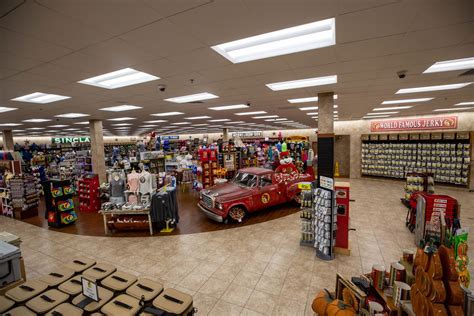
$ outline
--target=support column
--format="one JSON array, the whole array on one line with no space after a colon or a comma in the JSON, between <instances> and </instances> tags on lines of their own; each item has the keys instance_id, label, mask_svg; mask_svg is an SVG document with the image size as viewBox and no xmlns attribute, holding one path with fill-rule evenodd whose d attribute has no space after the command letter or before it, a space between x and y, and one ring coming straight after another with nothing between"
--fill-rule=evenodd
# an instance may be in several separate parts
<instances>
[{"instance_id":1,"label":"support column","mask_svg":"<svg viewBox=\"0 0 474 316\"><path fill-rule=\"evenodd\" d=\"M470 178L468 179L469 187L469 191L474 191L474 164L472 161L472 157L474 157L474 132L471 132L470 135L470 150L471 148L470 155L471 159L470 170Z\"/></svg>"},{"instance_id":2,"label":"support column","mask_svg":"<svg viewBox=\"0 0 474 316\"><path fill-rule=\"evenodd\" d=\"M89 120L90 138L91 142L92 162L92 168L94 173L98 174L100 183L107 182L106 175L105 158L103 136L103 128L101 120Z\"/></svg>"},{"instance_id":3,"label":"support column","mask_svg":"<svg viewBox=\"0 0 474 316\"><path fill-rule=\"evenodd\" d=\"M334 102L333 98L335 93L331 92L329 93L319 93L318 96L318 140L317 144L318 148L317 166L318 178L318 184L320 181L320 177L322 176L334 179L334 144L335 140L334 135L334 123L333 110Z\"/></svg>"},{"instance_id":4,"label":"support column","mask_svg":"<svg viewBox=\"0 0 474 316\"><path fill-rule=\"evenodd\" d=\"M227 128L223 128L223 142L224 144L228 144L229 140L229 129Z\"/></svg>"},{"instance_id":5,"label":"support column","mask_svg":"<svg viewBox=\"0 0 474 316\"><path fill-rule=\"evenodd\" d=\"M3 150L8 151L12 151L14 150L14 146L13 135L12 130L3 130Z\"/></svg>"}]
</instances>

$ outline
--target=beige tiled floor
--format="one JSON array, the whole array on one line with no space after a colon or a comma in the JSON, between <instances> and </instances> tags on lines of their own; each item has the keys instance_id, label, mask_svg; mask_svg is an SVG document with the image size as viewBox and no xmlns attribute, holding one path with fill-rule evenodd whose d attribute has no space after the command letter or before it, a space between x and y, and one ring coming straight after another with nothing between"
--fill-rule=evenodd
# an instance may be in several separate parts
<instances>
[{"instance_id":1,"label":"beige tiled floor","mask_svg":"<svg viewBox=\"0 0 474 316\"><path fill-rule=\"evenodd\" d=\"M414 236L405 227L406 208L399 202L404 188L402 182L373 180L352 180L351 197L357 201L351 204L351 227L356 229L350 236L352 252L351 257L339 256L334 261L326 262L315 258L313 248L299 247L300 221L297 214L264 223L216 232L178 236L162 237L118 238L78 236L54 232L0 216L0 229L19 235L23 238L22 251L25 260L28 277L34 279L54 267L70 260L75 256L82 255L94 258L99 261L114 263L119 269L139 275L144 275L157 279L164 284L192 294L200 315L312 315L310 304L313 298L321 288L334 289L336 271L349 276L369 271L374 263L383 263L387 266L399 257L403 248L414 248ZM437 187L437 193L455 196L462 204L462 225L472 227L474 223L474 194L463 190ZM474 260L474 247L471 241L470 256ZM471 275L474 270L471 263Z\"/></svg>"}]
</instances>

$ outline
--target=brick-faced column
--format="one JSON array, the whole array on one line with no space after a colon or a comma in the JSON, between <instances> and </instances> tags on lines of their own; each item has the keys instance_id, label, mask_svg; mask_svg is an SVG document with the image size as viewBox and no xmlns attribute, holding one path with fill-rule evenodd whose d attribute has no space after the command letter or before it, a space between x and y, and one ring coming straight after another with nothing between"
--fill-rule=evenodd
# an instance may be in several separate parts
<instances>
[{"instance_id":1,"label":"brick-faced column","mask_svg":"<svg viewBox=\"0 0 474 316\"><path fill-rule=\"evenodd\" d=\"M90 138L91 142L92 162L92 169L94 173L98 174L100 183L107 182L106 175L105 159L102 120L89 120Z\"/></svg>"}]
</instances>

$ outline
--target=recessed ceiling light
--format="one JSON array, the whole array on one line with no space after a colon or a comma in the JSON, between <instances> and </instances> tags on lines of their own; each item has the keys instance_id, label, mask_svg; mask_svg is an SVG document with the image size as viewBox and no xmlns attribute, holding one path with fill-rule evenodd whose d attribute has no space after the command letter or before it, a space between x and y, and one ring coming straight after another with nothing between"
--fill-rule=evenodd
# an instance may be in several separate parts
<instances>
[{"instance_id":1,"label":"recessed ceiling light","mask_svg":"<svg viewBox=\"0 0 474 316\"><path fill-rule=\"evenodd\" d=\"M318 106L313 106L311 107L304 107L298 108L302 111L313 110L318 110Z\"/></svg>"},{"instance_id":2,"label":"recessed ceiling light","mask_svg":"<svg viewBox=\"0 0 474 316\"><path fill-rule=\"evenodd\" d=\"M448 108L438 109L432 110L435 112L453 111L455 111L470 110L474 110L474 107L462 107L460 108Z\"/></svg>"},{"instance_id":3,"label":"recessed ceiling light","mask_svg":"<svg viewBox=\"0 0 474 316\"><path fill-rule=\"evenodd\" d=\"M119 130L131 129L131 127L127 126L123 126L125 127L114 127L114 129Z\"/></svg>"},{"instance_id":4,"label":"recessed ceiling light","mask_svg":"<svg viewBox=\"0 0 474 316\"><path fill-rule=\"evenodd\" d=\"M197 127L200 126L208 126L209 124L204 123L202 124L195 124L193 125Z\"/></svg>"},{"instance_id":5,"label":"recessed ceiling light","mask_svg":"<svg viewBox=\"0 0 474 316\"><path fill-rule=\"evenodd\" d=\"M388 107L374 108L373 111L377 111L394 110L400 110L412 108L414 106L399 106L397 107Z\"/></svg>"},{"instance_id":6,"label":"recessed ceiling light","mask_svg":"<svg viewBox=\"0 0 474 316\"><path fill-rule=\"evenodd\" d=\"M76 131L81 129L78 128L68 128L63 130L67 131Z\"/></svg>"},{"instance_id":7,"label":"recessed ceiling light","mask_svg":"<svg viewBox=\"0 0 474 316\"><path fill-rule=\"evenodd\" d=\"M0 107L0 113L2 113L12 111L17 110L17 108L5 107Z\"/></svg>"},{"instance_id":8,"label":"recessed ceiling light","mask_svg":"<svg viewBox=\"0 0 474 316\"><path fill-rule=\"evenodd\" d=\"M120 106L115 106L98 109L104 111L119 112L133 110L137 109L141 109L142 107L131 105L118 105Z\"/></svg>"},{"instance_id":9,"label":"recessed ceiling light","mask_svg":"<svg viewBox=\"0 0 474 316\"><path fill-rule=\"evenodd\" d=\"M76 118L90 116L89 114L77 113L67 113L65 114L55 115L55 117L68 118Z\"/></svg>"},{"instance_id":10,"label":"recessed ceiling light","mask_svg":"<svg viewBox=\"0 0 474 316\"><path fill-rule=\"evenodd\" d=\"M183 96L165 99L163 100L166 101L176 103L186 103L211 99L219 98L219 97L213 94L206 92L205 93L201 93L190 95Z\"/></svg>"},{"instance_id":11,"label":"recessed ceiling light","mask_svg":"<svg viewBox=\"0 0 474 316\"><path fill-rule=\"evenodd\" d=\"M194 117L188 117L184 119L192 120L205 119L212 118L209 116L198 116Z\"/></svg>"},{"instance_id":12,"label":"recessed ceiling light","mask_svg":"<svg viewBox=\"0 0 474 316\"><path fill-rule=\"evenodd\" d=\"M143 122L148 124L151 123L163 123L168 121L166 120L151 120L149 121L145 121Z\"/></svg>"},{"instance_id":13,"label":"recessed ceiling light","mask_svg":"<svg viewBox=\"0 0 474 316\"><path fill-rule=\"evenodd\" d=\"M318 101L318 97L317 96L315 97L300 98L292 99L288 99L288 102L291 103L303 103L312 102L316 102ZM336 93L333 98L334 99L338 99L338 95Z\"/></svg>"},{"instance_id":14,"label":"recessed ceiling light","mask_svg":"<svg viewBox=\"0 0 474 316\"><path fill-rule=\"evenodd\" d=\"M59 95L52 94L48 94L39 92L35 92L35 93L30 94L12 99L10 100L15 101L20 101L24 102L35 103L44 104L71 98L72 97Z\"/></svg>"},{"instance_id":15,"label":"recessed ceiling light","mask_svg":"<svg viewBox=\"0 0 474 316\"><path fill-rule=\"evenodd\" d=\"M424 73L429 73L442 72L458 70L469 69L473 69L474 67L474 57L469 57L471 58L465 58L461 59L451 60L437 62L423 72Z\"/></svg>"},{"instance_id":16,"label":"recessed ceiling light","mask_svg":"<svg viewBox=\"0 0 474 316\"><path fill-rule=\"evenodd\" d=\"M138 127L145 128L152 128L156 126L154 125L142 125Z\"/></svg>"},{"instance_id":17,"label":"recessed ceiling light","mask_svg":"<svg viewBox=\"0 0 474 316\"><path fill-rule=\"evenodd\" d=\"M170 123L173 125L182 125L193 124L190 122L179 122L175 123Z\"/></svg>"},{"instance_id":18,"label":"recessed ceiling light","mask_svg":"<svg viewBox=\"0 0 474 316\"><path fill-rule=\"evenodd\" d=\"M306 113L306 115L318 115L318 112L309 112L311 113Z\"/></svg>"},{"instance_id":19,"label":"recessed ceiling light","mask_svg":"<svg viewBox=\"0 0 474 316\"><path fill-rule=\"evenodd\" d=\"M70 125L66 125L61 124L57 125L52 125L47 127L54 128L58 128L67 127Z\"/></svg>"},{"instance_id":20,"label":"recessed ceiling light","mask_svg":"<svg viewBox=\"0 0 474 316\"><path fill-rule=\"evenodd\" d=\"M227 122L224 124L232 124L245 123L244 121L235 121L231 122Z\"/></svg>"},{"instance_id":21,"label":"recessed ceiling light","mask_svg":"<svg viewBox=\"0 0 474 316\"><path fill-rule=\"evenodd\" d=\"M318 119L318 116L313 116L310 118L314 119Z\"/></svg>"},{"instance_id":22,"label":"recessed ceiling light","mask_svg":"<svg viewBox=\"0 0 474 316\"><path fill-rule=\"evenodd\" d=\"M265 114L268 112L264 111L252 111L254 112L249 112L233 113L236 115L241 116L250 115Z\"/></svg>"},{"instance_id":23,"label":"recessed ceiling light","mask_svg":"<svg viewBox=\"0 0 474 316\"><path fill-rule=\"evenodd\" d=\"M274 91L276 91L292 89L308 87L319 86L324 85L333 84L337 83L337 75L333 75L331 76L319 77L303 79L283 82L274 83L266 84L267 87Z\"/></svg>"},{"instance_id":24,"label":"recessed ceiling light","mask_svg":"<svg viewBox=\"0 0 474 316\"><path fill-rule=\"evenodd\" d=\"M29 128L25 128L28 130L43 130L46 128L40 127L33 127Z\"/></svg>"},{"instance_id":25,"label":"recessed ceiling light","mask_svg":"<svg viewBox=\"0 0 474 316\"><path fill-rule=\"evenodd\" d=\"M390 117L390 115L380 115L378 116L365 116L361 118L364 119L370 119L379 118L383 118Z\"/></svg>"},{"instance_id":26,"label":"recessed ceiling light","mask_svg":"<svg viewBox=\"0 0 474 316\"><path fill-rule=\"evenodd\" d=\"M161 78L130 68L126 68L101 75L83 80L78 82L79 83L85 84L108 89L114 89L137 84L151 81L156 80Z\"/></svg>"},{"instance_id":27,"label":"recessed ceiling light","mask_svg":"<svg viewBox=\"0 0 474 316\"><path fill-rule=\"evenodd\" d=\"M30 119L24 120L21 122L35 123L39 123L51 121L51 119L41 119L37 118L39 119Z\"/></svg>"},{"instance_id":28,"label":"recessed ceiling light","mask_svg":"<svg viewBox=\"0 0 474 316\"><path fill-rule=\"evenodd\" d=\"M280 116L276 115L267 115L265 116L261 116L251 117L254 119L260 119L273 118L277 118Z\"/></svg>"},{"instance_id":29,"label":"recessed ceiling light","mask_svg":"<svg viewBox=\"0 0 474 316\"><path fill-rule=\"evenodd\" d=\"M207 109L218 111L225 110L238 109L243 108L247 108L250 106L243 104L235 104L237 105L231 105L223 106L211 107Z\"/></svg>"},{"instance_id":30,"label":"recessed ceiling light","mask_svg":"<svg viewBox=\"0 0 474 316\"><path fill-rule=\"evenodd\" d=\"M23 124L20 123L0 123L0 126L19 126Z\"/></svg>"},{"instance_id":31,"label":"recessed ceiling light","mask_svg":"<svg viewBox=\"0 0 474 316\"><path fill-rule=\"evenodd\" d=\"M292 27L237 40L210 47L233 63L238 63L278 56L320 48L335 45L336 41L335 26L335 18L328 19Z\"/></svg>"},{"instance_id":32,"label":"recessed ceiling light","mask_svg":"<svg viewBox=\"0 0 474 316\"><path fill-rule=\"evenodd\" d=\"M160 116L158 117L170 116L181 115L185 113L179 112L161 112L163 113L159 113L151 114L151 116Z\"/></svg>"},{"instance_id":33,"label":"recessed ceiling light","mask_svg":"<svg viewBox=\"0 0 474 316\"><path fill-rule=\"evenodd\" d=\"M375 115L384 115L395 114L399 113L398 111L395 111L391 112L374 112L365 114L368 116Z\"/></svg>"},{"instance_id":34,"label":"recessed ceiling light","mask_svg":"<svg viewBox=\"0 0 474 316\"><path fill-rule=\"evenodd\" d=\"M274 119L274 121L285 121L288 119L284 118L276 118L278 119Z\"/></svg>"},{"instance_id":35,"label":"recessed ceiling light","mask_svg":"<svg viewBox=\"0 0 474 316\"><path fill-rule=\"evenodd\" d=\"M474 105L474 102L472 101L468 101L470 102L461 102L454 105L456 106L470 105Z\"/></svg>"},{"instance_id":36,"label":"recessed ceiling light","mask_svg":"<svg viewBox=\"0 0 474 316\"><path fill-rule=\"evenodd\" d=\"M410 103L425 102L435 99L433 98L415 98L417 99L412 99L394 100L384 101L380 104L399 104Z\"/></svg>"},{"instance_id":37,"label":"recessed ceiling light","mask_svg":"<svg viewBox=\"0 0 474 316\"><path fill-rule=\"evenodd\" d=\"M396 92L396 94L416 93L419 92L427 92L434 91L449 90L462 88L472 84L472 82L469 82L465 83L452 84L444 85L431 86L411 88L401 89Z\"/></svg>"},{"instance_id":38,"label":"recessed ceiling light","mask_svg":"<svg viewBox=\"0 0 474 316\"><path fill-rule=\"evenodd\" d=\"M223 122L230 121L230 119L215 119L211 120L208 120L208 122Z\"/></svg>"},{"instance_id":39,"label":"recessed ceiling light","mask_svg":"<svg viewBox=\"0 0 474 316\"><path fill-rule=\"evenodd\" d=\"M82 125L88 125L89 123L89 121L83 121L81 122L76 122L73 124Z\"/></svg>"},{"instance_id":40,"label":"recessed ceiling light","mask_svg":"<svg viewBox=\"0 0 474 316\"><path fill-rule=\"evenodd\" d=\"M129 117L121 117L117 118L111 118L106 120L113 121L123 121L134 120L137 118Z\"/></svg>"},{"instance_id":41,"label":"recessed ceiling light","mask_svg":"<svg viewBox=\"0 0 474 316\"><path fill-rule=\"evenodd\" d=\"M12 132L23 132L24 130L19 129L16 129L12 130Z\"/></svg>"},{"instance_id":42,"label":"recessed ceiling light","mask_svg":"<svg viewBox=\"0 0 474 316\"><path fill-rule=\"evenodd\" d=\"M111 124L111 126L130 126L134 124L131 123L118 123L114 124Z\"/></svg>"}]
</instances>

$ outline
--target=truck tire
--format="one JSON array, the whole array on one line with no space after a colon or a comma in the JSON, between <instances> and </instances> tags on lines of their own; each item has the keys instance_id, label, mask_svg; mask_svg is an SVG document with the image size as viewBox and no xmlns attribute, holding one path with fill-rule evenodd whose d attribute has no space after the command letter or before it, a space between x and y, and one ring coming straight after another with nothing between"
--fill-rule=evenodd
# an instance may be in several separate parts
<instances>
[{"instance_id":1,"label":"truck tire","mask_svg":"<svg viewBox=\"0 0 474 316\"><path fill-rule=\"evenodd\" d=\"M240 206L235 206L231 208L228 213L228 218L240 223L242 221L246 214L246 212L244 208Z\"/></svg>"}]
</instances>

